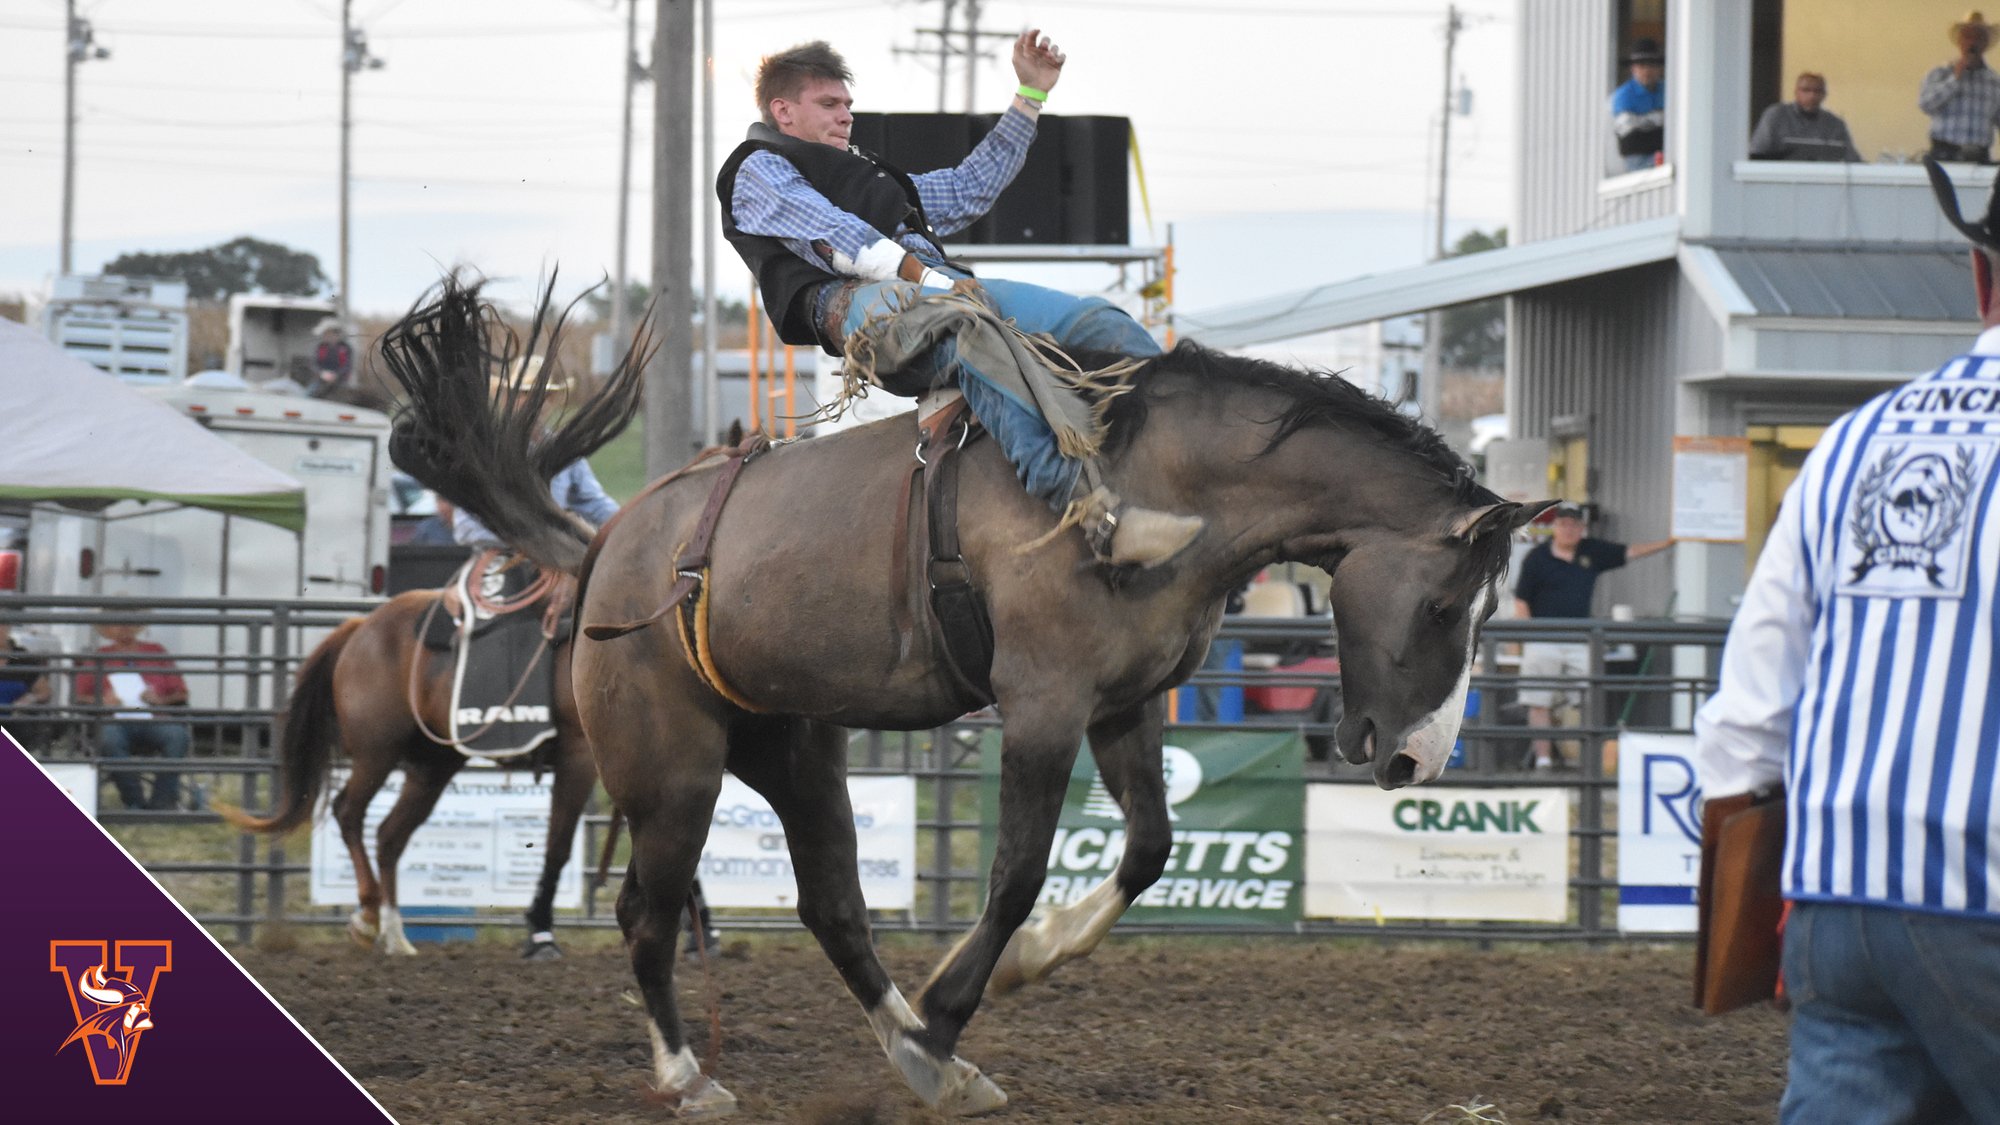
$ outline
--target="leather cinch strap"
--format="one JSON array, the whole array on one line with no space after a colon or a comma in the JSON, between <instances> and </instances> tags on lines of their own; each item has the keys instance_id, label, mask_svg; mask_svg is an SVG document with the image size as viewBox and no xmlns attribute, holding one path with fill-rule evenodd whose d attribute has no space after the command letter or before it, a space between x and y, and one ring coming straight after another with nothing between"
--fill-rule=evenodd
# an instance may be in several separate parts
<instances>
[{"instance_id":1,"label":"leather cinch strap","mask_svg":"<svg viewBox=\"0 0 2000 1125\"><path fill-rule=\"evenodd\" d=\"M582 630L587 638L600 641L618 638L656 623L686 602L692 610L705 581L714 531L733 484L748 460L770 446L769 439L761 433L751 435L735 448L718 447L704 452L688 465L652 483L631 503L600 527L586 555L579 578L579 600L603 543L616 523L644 497L719 455L728 457L721 468L693 536L683 548L674 565L677 580L658 608L646 617L614 625L588 625ZM687 654L699 672L703 671L693 650Z\"/></svg>"}]
</instances>

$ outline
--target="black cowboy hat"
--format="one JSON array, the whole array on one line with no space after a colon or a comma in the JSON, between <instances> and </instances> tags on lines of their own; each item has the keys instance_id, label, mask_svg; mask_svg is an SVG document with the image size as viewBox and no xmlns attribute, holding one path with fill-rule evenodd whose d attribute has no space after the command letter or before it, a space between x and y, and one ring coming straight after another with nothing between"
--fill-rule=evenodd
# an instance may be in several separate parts
<instances>
[{"instance_id":1,"label":"black cowboy hat","mask_svg":"<svg viewBox=\"0 0 2000 1125\"><path fill-rule=\"evenodd\" d=\"M1663 63L1664 56L1657 42L1650 38L1641 38L1635 41L1626 60L1627 64L1648 63Z\"/></svg>"},{"instance_id":2,"label":"black cowboy hat","mask_svg":"<svg viewBox=\"0 0 2000 1125\"><path fill-rule=\"evenodd\" d=\"M1924 165L1931 181L1938 204L1947 221L1971 241L1985 249L2000 253L2000 190L1991 191L1985 216L1976 224L1967 222L1961 212L1956 192L1948 173L1936 159L1926 155Z\"/></svg>"}]
</instances>

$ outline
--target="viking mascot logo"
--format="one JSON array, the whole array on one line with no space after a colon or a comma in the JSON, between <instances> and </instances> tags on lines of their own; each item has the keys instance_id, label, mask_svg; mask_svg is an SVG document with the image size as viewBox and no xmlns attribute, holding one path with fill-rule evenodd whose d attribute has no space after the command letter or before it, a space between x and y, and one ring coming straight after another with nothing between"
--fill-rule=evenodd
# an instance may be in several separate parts
<instances>
[{"instance_id":1,"label":"viking mascot logo","mask_svg":"<svg viewBox=\"0 0 2000 1125\"><path fill-rule=\"evenodd\" d=\"M142 1035L153 1027L152 996L160 974L171 970L171 943L167 941L119 941L113 953L104 941L52 941L50 970L63 975L76 1025L56 1050L60 1053L72 1044L81 1044L97 1085L124 1085L128 1079Z\"/></svg>"}]
</instances>

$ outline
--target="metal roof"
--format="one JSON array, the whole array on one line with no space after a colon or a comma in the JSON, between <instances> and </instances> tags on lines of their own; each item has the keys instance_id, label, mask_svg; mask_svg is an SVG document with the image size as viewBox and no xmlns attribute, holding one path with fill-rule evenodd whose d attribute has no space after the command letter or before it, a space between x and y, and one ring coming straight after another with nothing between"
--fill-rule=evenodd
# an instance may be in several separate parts
<instances>
[{"instance_id":1,"label":"metal roof","mask_svg":"<svg viewBox=\"0 0 2000 1125\"><path fill-rule=\"evenodd\" d=\"M1932 321L1978 321L1965 246L1875 247L1864 249L1835 246L1764 245L1715 243L1712 250L1760 316L1781 317Z\"/></svg>"},{"instance_id":2,"label":"metal roof","mask_svg":"<svg viewBox=\"0 0 2000 1125\"><path fill-rule=\"evenodd\" d=\"M1227 347L1283 340L1342 327L1493 297L1674 258L1680 243L1680 218L1672 216L1431 262L1426 265L1324 285L1301 291L1174 317L1178 332L1212 346Z\"/></svg>"}]
</instances>

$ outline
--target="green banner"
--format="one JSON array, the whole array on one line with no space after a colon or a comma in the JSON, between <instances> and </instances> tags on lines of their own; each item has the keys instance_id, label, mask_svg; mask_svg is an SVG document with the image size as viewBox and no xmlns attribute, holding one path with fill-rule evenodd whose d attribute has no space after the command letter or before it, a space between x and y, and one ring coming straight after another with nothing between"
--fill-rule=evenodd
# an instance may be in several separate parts
<instances>
[{"instance_id":1,"label":"green banner","mask_svg":"<svg viewBox=\"0 0 2000 1125\"><path fill-rule=\"evenodd\" d=\"M1293 923L1301 918L1304 859L1304 738L1298 731L1250 732L1168 729L1163 757L1175 845L1163 876L1126 915L1132 921L1154 923ZM1046 906L1072 903L1113 873L1124 850L1125 830L1122 813L1101 783L1087 743L1074 766L1039 903ZM982 863L990 871L999 812L1000 734L994 730L983 737L981 751Z\"/></svg>"}]
</instances>

